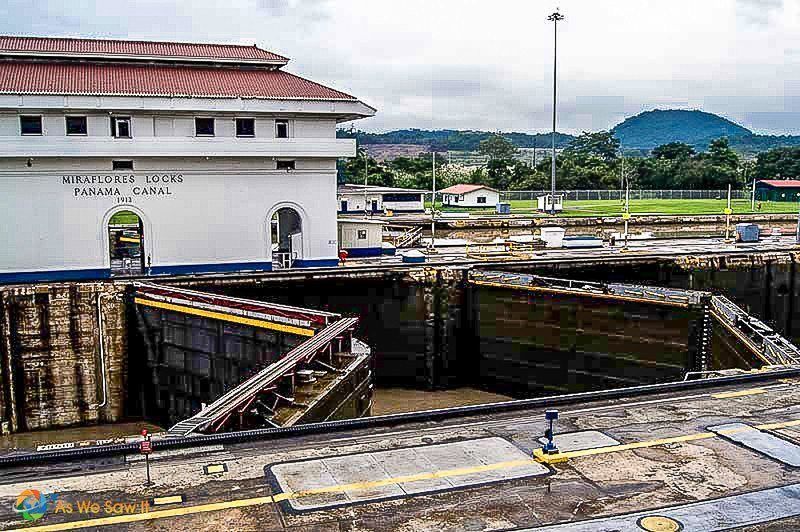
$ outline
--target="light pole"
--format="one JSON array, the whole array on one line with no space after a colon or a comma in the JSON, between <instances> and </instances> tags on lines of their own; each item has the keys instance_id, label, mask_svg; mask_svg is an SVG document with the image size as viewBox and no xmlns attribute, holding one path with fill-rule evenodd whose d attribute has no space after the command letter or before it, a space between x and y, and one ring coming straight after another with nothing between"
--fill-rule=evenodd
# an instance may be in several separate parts
<instances>
[{"instance_id":1,"label":"light pole","mask_svg":"<svg viewBox=\"0 0 800 532\"><path fill-rule=\"evenodd\" d=\"M557 73L557 23L565 18L559 11L556 11L547 18L554 23L554 57L553 80L553 120L552 143L551 178L551 215L555 215L556 172L556 116L557 94L557 83L556 79Z\"/></svg>"}]
</instances>

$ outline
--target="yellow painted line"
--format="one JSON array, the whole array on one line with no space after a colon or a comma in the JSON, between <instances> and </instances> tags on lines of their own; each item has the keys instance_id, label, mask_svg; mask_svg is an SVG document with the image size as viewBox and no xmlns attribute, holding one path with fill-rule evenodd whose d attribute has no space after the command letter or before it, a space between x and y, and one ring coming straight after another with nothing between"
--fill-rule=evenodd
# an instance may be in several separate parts
<instances>
[{"instance_id":1,"label":"yellow painted line","mask_svg":"<svg viewBox=\"0 0 800 532\"><path fill-rule=\"evenodd\" d=\"M183 516L221 510L266 504L274 502L271 496L229 501L187 507L159 510L150 512L113 516L55 524L21 528L16 530L22 531L53 532L103 526L154 520L162 518Z\"/></svg>"},{"instance_id":2,"label":"yellow painted line","mask_svg":"<svg viewBox=\"0 0 800 532\"><path fill-rule=\"evenodd\" d=\"M214 464L206 466L205 470L206 474L208 474L221 473L226 472L226 468L224 464Z\"/></svg>"},{"instance_id":3,"label":"yellow painted line","mask_svg":"<svg viewBox=\"0 0 800 532\"><path fill-rule=\"evenodd\" d=\"M136 238L126 237L122 237L118 240L121 242L138 243L140 243L140 239Z\"/></svg>"},{"instance_id":4,"label":"yellow painted line","mask_svg":"<svg viewBox=\"0 0 800 532\"><path fill-rule=\"evenodd\" d=\"M723 399L741 397L746 396L766 393L768 391L762 388L761 388L755 388L751 389L733 392L729 392L713 394L710 396L716 399Z\"/></svg>"},{"instance_id":5,"label":"yellow painted line","mask_svg":"<svg viewBox=\"0 0 800 532\"><path fill-rule=\"evenodd\" d=\"M338 485L295 492L285 492L270 496L175 508L143 513L115 516L56 524L31 527L26 527L20 530L43 532L52 532L153 520L169 517L176 517L214 511L259 505L319 494L348 491L363 490L390 484L410 482L429 479L463 475L500 469L517 467L534 463L532 458L523 460L509 461L466 468L443 470L374 481Z\"/></svg>"},{"instance_id":6,"label":"yellow painted line","mask_svg":"<svg viewBox=\"0 0 800 532\"><path fill-rule=\"evenodd\" d=\"M628 444L615 445L597 448L566 452L549 455L537 455L537 460L546 463L555 463L573 458L596 455L656 446L715 438L718 434L711 432L702 432L676 437L650 440ZM800 420L793 421L758 425L720 431L719 434L732 434L754 430L772 430L800 426Z\"/></svg>"},{"instance_id":7,"label":"yellow painted line","mask_svg":"<svg viewBox=\"0 0 800 532\"><path fill-rule=\"evenodd\" d=\"M365 490L386 485L457 476L517 467L530 464L536 461L549 462L545 457L537 460L529 459L502 462L473 467L444 470L371 481L337 485L294 492L285 492L269 496L174 508L142 513L115 516L56 524L27 527L18 530L42 532L53 532L153 520L170 517L177 517L215 511L274 503L318 494ZM714 438L718 435L709 431L670 438L657 439L627 444L548 455L554 463L574 457L596 455L668 444L702 440ZM726 434L751 430L770 430L800 426L800 420L794 420L725 431Z\"/></svg>"},{"instance_id":8,"label":"yellow painted line","mask_svg":"<svg viewBox=\"0 0 800 532\"><path fill-rule=\"evenodd\" d=\"M293 492L280 493L274 496L276 502L288 499L320 494L366 490L393 484L408 483L417 481L451 477L518 467L535 463L535 459L526 459L502 462L473 467L444 470L370 481L336 485Z\"/></svg>"},{"instance_id":9,"label":"yellow painted line","mask_svg":"<svg viewBox=\"0 0 800 532\"><path fill-rule=\"evenodd\" d=\"M800 420L794 420L796 421L778 423L768 424L764 424L754 427L760 430L773 430L793 427L800 426Z\"/></svg>"},{"instance_id":10,"label":"yellow painted line","mask_svg":"<svg viewBox=\"0 0 800 532\"><path fill-rule=\"evenodd\" d=\"M183 503L183 496L179 495L174 496L157 497L153 499L153 505L157 506L162 505L179 503Z\"/></svg>"},{"instance_id":11,"label":"yellow painted line","mask_svg":"<svg viewBox=\"0 0 800 532\"><path fill-rule=\"evenodd\" d=\"M192 315L214 319L236 323L274 330L305 336L312 336L316 333L313 329L304 328L281 324L268 321L249 318L218 312L211 311L180 305L135 297L134 300L137 304L179 312Z\"/></svg>"}]
</instances>

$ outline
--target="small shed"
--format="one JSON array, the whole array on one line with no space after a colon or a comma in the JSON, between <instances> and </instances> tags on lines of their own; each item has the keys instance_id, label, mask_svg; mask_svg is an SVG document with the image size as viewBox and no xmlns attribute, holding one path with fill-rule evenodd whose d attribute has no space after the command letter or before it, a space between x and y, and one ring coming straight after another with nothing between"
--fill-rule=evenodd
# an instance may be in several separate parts
<instances>
[{"instance_id":1,"label":"small shed","mask_svg":"<svg viewBox=\"0 0 800 532\"><path fill-rule=\"evenodd\" d=\"M499 201L499 191L485 185L459 184L438 191L441 195L443 205L451 207L480 208L493 208Z\"/></svg>"},{"instance_id":2,"label":"small shed","mask_svg":"<svg viewBox=\"0 0 800 532\"><path fill-rule=\"evenodd\" d=\"M800 180L792 179L777 179L773 180L762 180L756 182L755 198L759 201L776 201L795 202L800 201Z\"/></svg>"},{"instance_id":3,"label":"small shed","mask_svg":"<svg viewBox=\"0 0 800 532\"><path fill-rule=\"evenodd\" d=\"M379 220L348 218L340 218L338 221L338 227L339 249L344 250L348 252L348 257L361 257L380 256L383 252L383 227L385 223Z\"/></svg>"}]
</instances>

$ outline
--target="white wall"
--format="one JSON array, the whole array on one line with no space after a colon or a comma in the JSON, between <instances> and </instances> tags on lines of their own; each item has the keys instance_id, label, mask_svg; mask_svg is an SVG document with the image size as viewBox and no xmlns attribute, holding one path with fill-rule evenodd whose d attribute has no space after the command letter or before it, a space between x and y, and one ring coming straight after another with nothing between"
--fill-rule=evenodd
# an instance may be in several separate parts
<instances>
[{"instance_id":1,"label":"white wall","mask_svg":"<svg viewBox=\"0 0 800 532\"><path fill-rule=\"evenodd\" d=\"M215 137L235 137L235 121L237 117L255 119L255 138L275 139L275 119L289 119L290 136L296 138L315 138L334 139L337 123L335 118L316 117L312 118L298 117L288 114L277 114L273 116L258 116L245 112L235 114L204 111L193 113L181 113L133 111L134 112L116 112L116 116L129 116L132 120L132 138L157 136L172 137L195 137L194 117L215 117ZM42 115L43 135L54 136L66 136L65 116L87 116L87 136L110 137L110 116L109 112L85 111L21 110L17 113L9 112L0 114L0 136L20 136L19 115Z\"/></svg>"},{"instance_id":2,"label":"white wall","mask_svg":"<svg viewBox=\"0 0 800 532\"><path fill-rule=\"evenodd\" d=\"M486 189L481 189L460 195L457 203L454 198L459 195L451 194L443 194L443 204L451 206L468 207L473 207L494 208L499 201L499 192ZM478 197L486 197L485 203L478 203Z\"/></svg>"},{"instance_id":3,"label":"white wall","mask_svg":"<svg viewBox=\"0 0 800 532\"><path fill-rule=\"evenodd\" d=\"M339 221L339 247L343 249L352 249L381 248L382 244L382 233L383 229L382 225L373 223L360 223L356 221L348 221ZM358 239L358 231L366 231L366 239Z\"/></svg>"},{"instance_id":4,"label":"white wall","mask_svg":"<svg viewBox=\"0 0 800 532\"><path fill-rule=\"evenodd\" d=\"M337 210L341 210L341 202L346 200L348 203L347 208L347 212L356 211L365 211L365 196L363 193L353 192L354 193L340 194L337 197L337 202L336 206ZM372 202L377 200L377 211L383 211L382 194L376 193L368 193L366 196L366 205L367 209L372 210Z\"/></svg>"},{"instance_id":5,"label":"white wall","mask_svg":"<svg viewBox=\"0 0 800 532\"><path fill-rule=\"evenodd\" d=\"M74 172L63 174L58 171L4 171L0 175L0 273L110 268L106 222L114 211L129 209L141 213L145 226L145 251L152 259L152 267L181 265L271 261L268 226L268 213L281 206L294 206L303 216L304 259L335 259L337 255L336 211L330 200L336 195L336 170L324 170L287 173L268 169L226 170L222 164L215 169L155 172L138 168L133 172L81 172L86 175L106 177L123 182L123 176L133 175L134 183L92 185L64 183ZM83 196L83 190L119 189L120 196ZM173 182L166 184L147 184L148 177L170 174ZM149 187L156 187L163 195L142 195Z\"/></svg>"},{"instance_id":6,"label":"white wall","mask_svg":"<svg viewBox=\"0 0 800 532\"><path fill-rule=\"evenodd\" d=\"M391 210L398 212L421 211L425 210L423 197L420 193L420 199L417 201L383 201L383 205L384 209Z\"/></svg>"}]
</instances>

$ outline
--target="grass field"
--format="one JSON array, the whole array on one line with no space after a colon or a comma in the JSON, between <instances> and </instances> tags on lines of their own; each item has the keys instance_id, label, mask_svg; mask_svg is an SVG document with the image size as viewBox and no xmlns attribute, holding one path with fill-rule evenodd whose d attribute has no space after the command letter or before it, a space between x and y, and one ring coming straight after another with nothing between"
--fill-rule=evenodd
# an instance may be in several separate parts
<instances>
[{"instance_id":1,"label":"grass field","mask_svg":"<svg viewBox=\"0 0 800 532\"><path fill-rule=\"evenodd\" d=\"M705 199L685 200L630 200L630 211L632 215L723 215L727 200ZM620 215L623 211L623 204L617 200L578 200L564 202L563 216L574 217L611 216ZM798 213L799 203L785 202L761 202L761 209L757 201L756 210L751 210L749 200L732 200L732 209L734 214L764 213ZM512 213L519 214L527 214L536 213L535 201L529 200L516 200L511 202ZM448 212L495 213L494 209L464 209L445 207L441 211ZM426 203L426 207L430 207L430 203Z\"/></svg>"}]
</instances>

